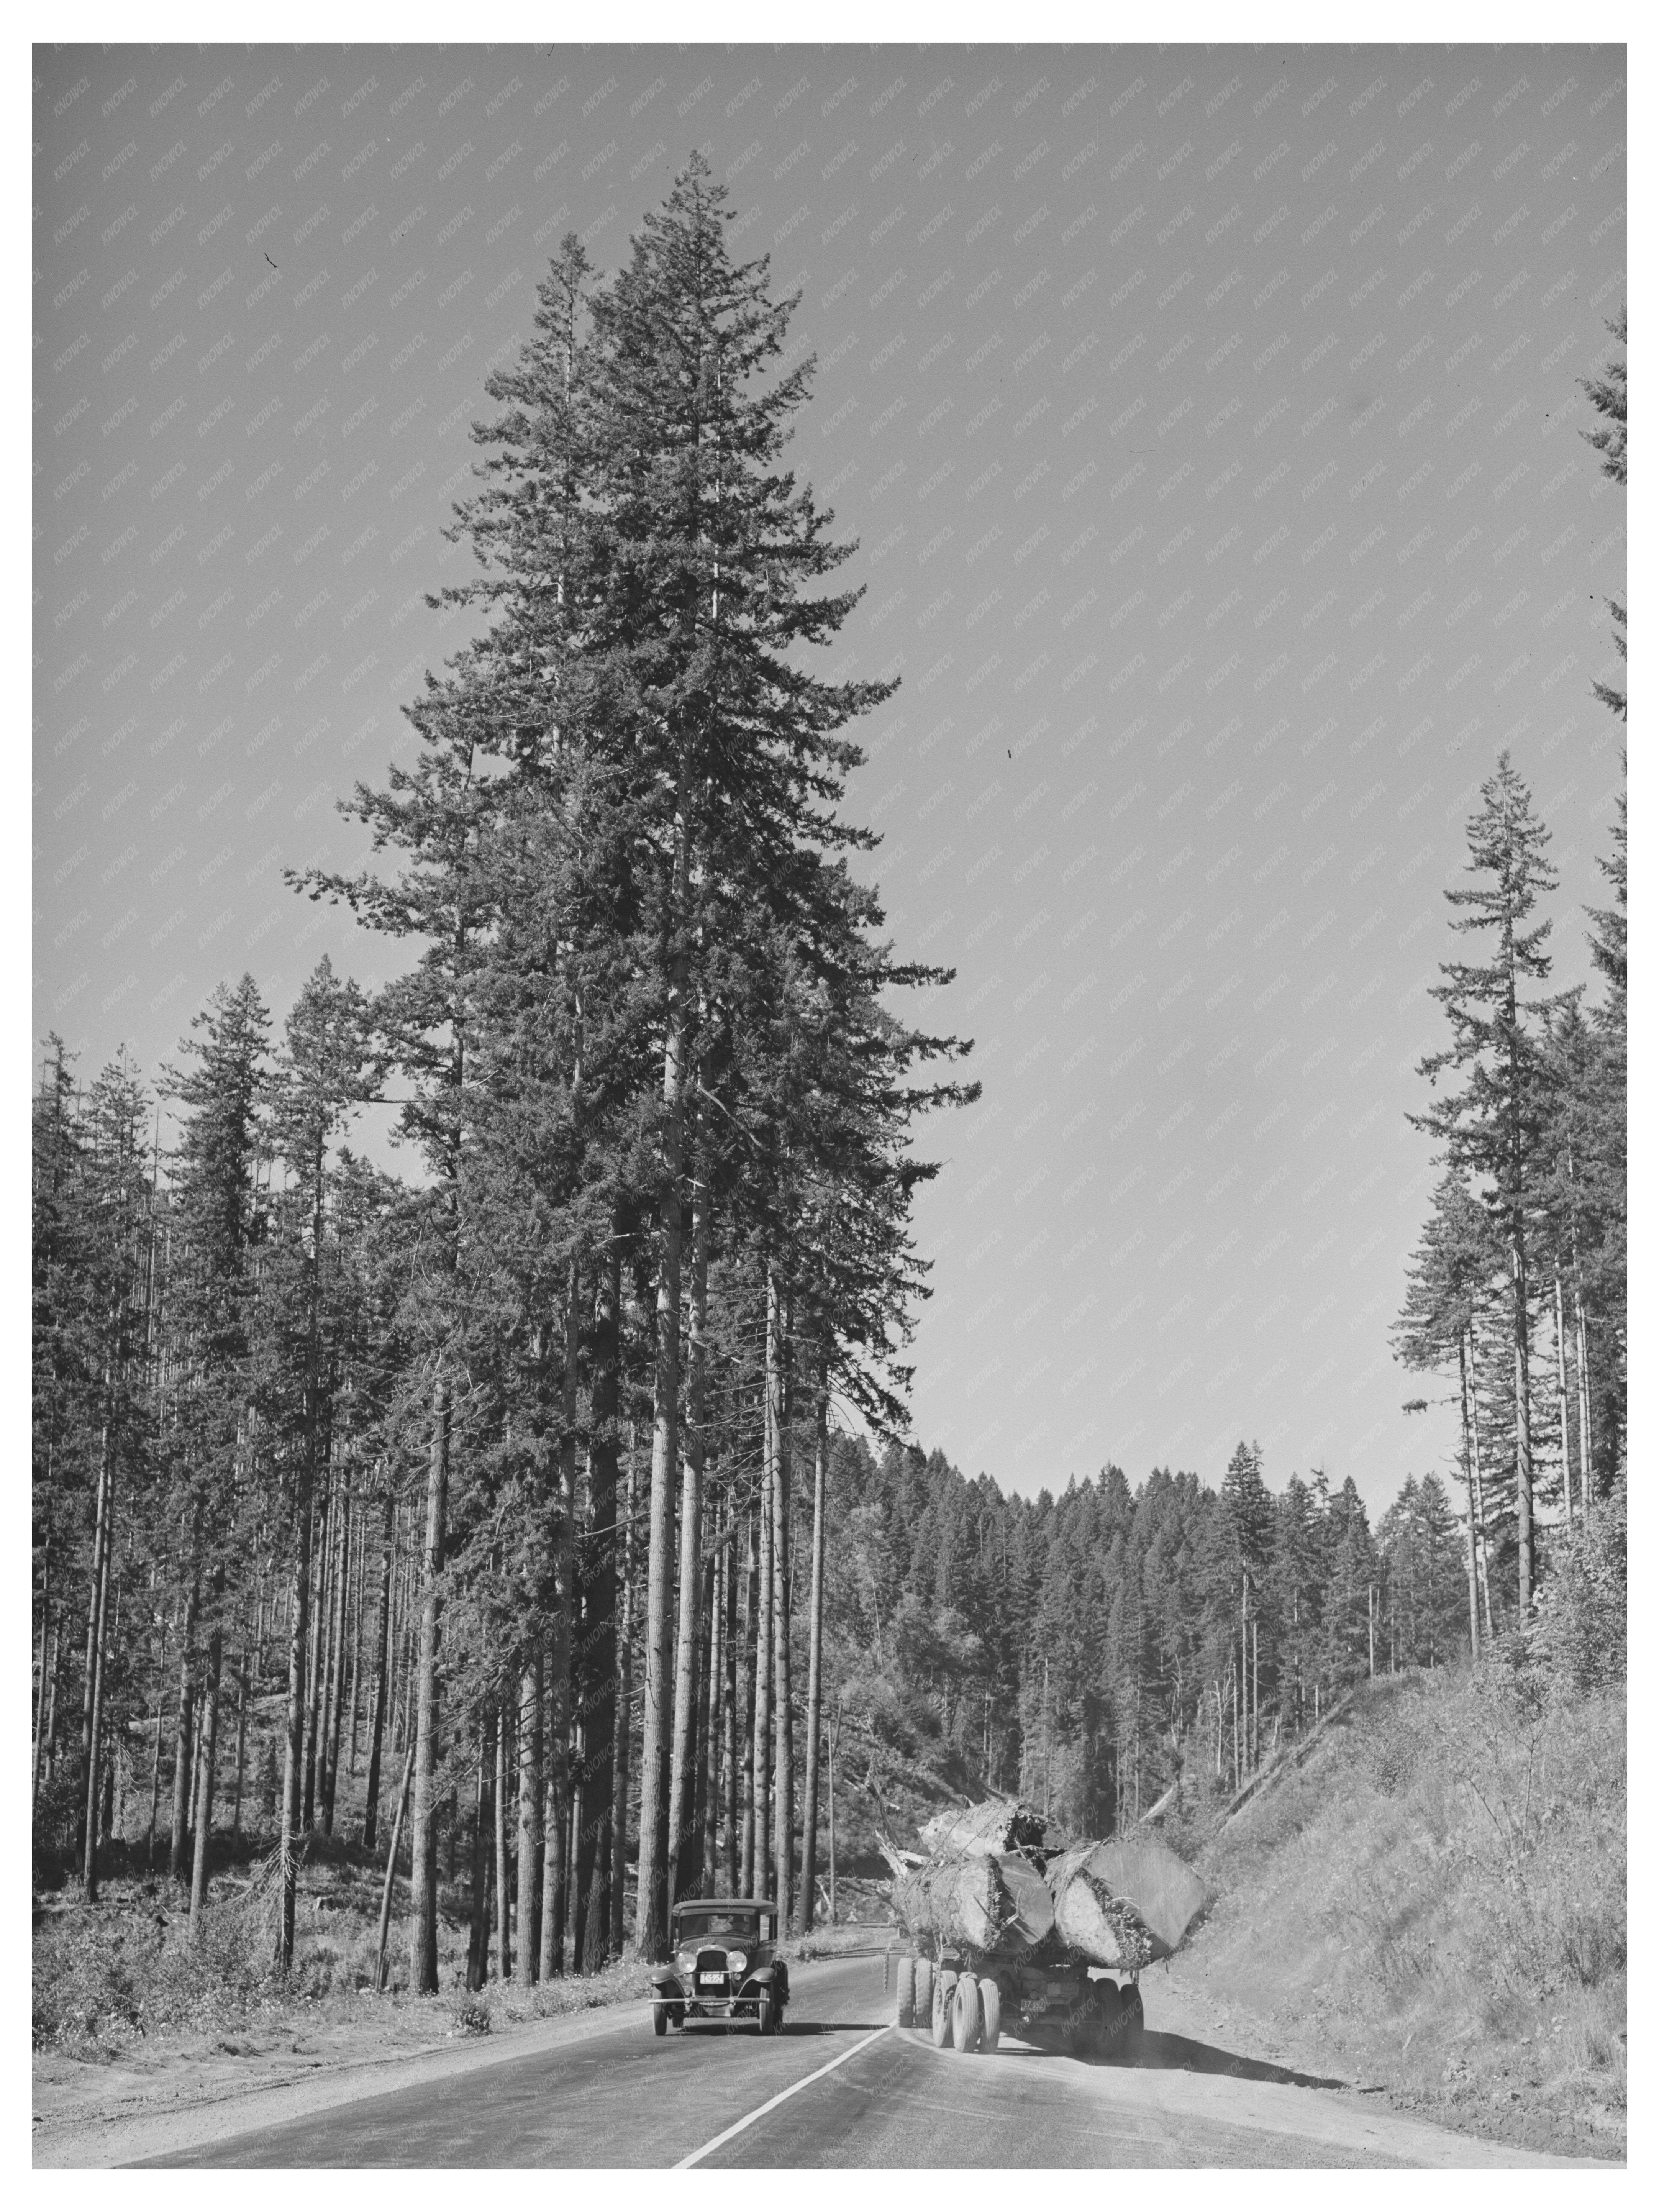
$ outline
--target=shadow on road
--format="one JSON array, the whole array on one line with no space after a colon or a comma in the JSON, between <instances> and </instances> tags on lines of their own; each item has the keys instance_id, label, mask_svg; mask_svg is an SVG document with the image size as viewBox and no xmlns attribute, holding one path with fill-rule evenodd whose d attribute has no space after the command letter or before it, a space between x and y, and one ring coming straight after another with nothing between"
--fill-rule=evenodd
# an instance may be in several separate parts
<instances>
[{"instance_id":1,"label":"shadow on road","mask_svg":"<svg viewBox=\"0 0 1659 2212\"><path fill-rule=\"evenodd\" d=\"M1133 2057L1113 2056L1082 2059L1082 2063L1133 2069L1188 2071L1267 2083L1316 2088L1344 2089L1353 2086L1341 2078L1319 2076L1249 2057L1176 2034L1144 2030ZM1000 2056L1013 2058L1042 2060L1060 2056L1081 2056L1061 2048L1004 2044Z\"/></svg>"},{"instance_id":2,"label":"shadow on road","mask_svg":"<svg viewBox=\"0 0 1659 2212\"><path fill-rule=\"evenodd\" d=\"M1232 2076L1249 2081L1317 2088L1346 2088L1352 2085L1340 2078L1319 2076L1261 2059L1251 2057L1176 2034L1143 2030L1133 2057L1123 2063L1143 2069L1180 2070Z\"/></svg>"},{"instance_id":3,"label":"shadow on road","mask_svg":"<svg viewBox=\"0 0 1659 2212\"><path fill-rule=\"evenodd\" d=\"M872 2033L892 2023L886 2021L797 2021L786 2019L776 2032L783 2038L842 2036ZM757 2032L752 2021L698 2021L686 2022L678 2033L689 2038L714 2037L759 2040Z\"/></svg>"}]
</instances>

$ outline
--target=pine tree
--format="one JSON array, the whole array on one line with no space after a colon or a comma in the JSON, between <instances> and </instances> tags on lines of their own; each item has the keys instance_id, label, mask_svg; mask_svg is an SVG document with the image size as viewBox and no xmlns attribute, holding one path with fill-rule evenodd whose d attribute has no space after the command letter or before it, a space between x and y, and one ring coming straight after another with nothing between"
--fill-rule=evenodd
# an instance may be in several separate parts
<instances>
[{"instance_id":1,"label":"pine tree","mask_svg":"<svg viewBox=\"0 0 1659 2212\"><path fill-rule=\"evenodd\" d=\"M1449 1170L1434 1193L1433 1209L1408 1272L1407 1301L1394 1330L1397 1356L1407 1368L1425 1372L1456 1363L1462 1474L1467 1495L1466 1565L1471 1653L1480 1654L1483 1556L1487 1537L1487 1515L1478 1443L1479 1421L1473 1398L1479 1368L1478 1333L1486 1291L1502 1256L1489 1214L1471 1195L1461 1173Z\"/></svg>"},{"instance_id":2,"label":"pine tree","mask_svg":"<svg viewBox=\"0 0 1659 2212\"><path fill-rule=\"evenodd\" d=\"M1578 380L1596 412L1604 418L1600 427L1580 433L1601 457L1601 473L1624 488L1627 483L1627 364L1624 359L1611 358L1603 374ZM1620 659L1627 660L1627 608L1621 600L1608 600L1614 631L1614 646ZM1628 720L1628 693L1597 681L1592 685L1596 696L1624 721ZM1607 325L1615 342L1621 346L1628 346L1627 311L1622 310L1617 319Z\"/></svg>"},{"instance_id":3,"label":"pine tree","mask_svg":"<svg viewBox=\"0 0 1659 2212\"><path fill-rule=\"evenodd\" d=\"M1409 1120L1440 1140L1447 1164L1476 1177L1506 1243L1510 1270L1517 1504L1517 1589L1522 1617L1530 1607L1535 1575L1530 1358L1531 1268L1545 1150L1545 1099L1538 1024L1559 1001L1523 998L1524 985L1547 978L1552 963L1544 947L1551 926L1547 919L1528 924L1540 895L1554 888L1558 874L1544 854L1549 834L1533 811L1530 796L1505 751L1481 790L1481 808L1468 822L1469 873L1491 878L1477 889L1447 891L1448 902L1465 912L1451 927L1462 933L1491 930L1497 935L1488 963L1441 963L1445 981L1430 994L1445 1010L1454 1033L1450 1047L1425 1058L1419 1068L1437 1089L1442 1074L1462 1075L1464 1084Z\"/></svg>"},{"instance_id":4,"label":"pine tree","mask_svg":"<svg viewBox=\"0 0 1659 2212\"><path fill-rule=\"evenodd\" d=\"M327 1237L335 1143L357 1107L373 1095L368 1006L355 984L337 981L325 957L303 988L288 1019L271 1093L271 1142L289 1177L275 1210L279 1265L291 1288L286 1345L274 1346L279 1363L270 1410L292 1438L289 1508L292 1568L289 1596L289 1655L282 1824L282 1886L276 1956L286 1973L293 1958L295 1893L307 1751L307 1656L312 1628L313 1557L322 1472L328 1463L331 1382L325 1309L331 1277Z\"/></svg>"}]
</instances>

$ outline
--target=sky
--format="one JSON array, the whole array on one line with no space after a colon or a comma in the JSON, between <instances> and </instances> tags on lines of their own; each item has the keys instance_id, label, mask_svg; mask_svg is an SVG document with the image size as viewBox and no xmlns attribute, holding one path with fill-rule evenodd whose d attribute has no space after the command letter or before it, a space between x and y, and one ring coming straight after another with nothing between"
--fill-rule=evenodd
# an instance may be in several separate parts
<instances>
[{"instance_id":1,"label":"sky","mask_svg":"<svg viewBox=\"0 0 1659 2212\"><path fill-rule=\"evenodd\" d=\"M1319 1466L1381 1510L1409 1472L1447 1471L1454 1423L1394 1361L1388 1337L1435 1176L1416 1064L1445 1034L1430 997L1480 785L1507 748L1553 834L1556 982L1586 981L1585 921L1623 780L1618 726L1589 690L1614 670L1607 599L1625 592L1625 494L1598 474L1579 380L1606 362L1626 286L1624 48L1056 46L36 47L33 57L32 1029L61 1032L89 1077L122 1043L153 1077L217 981L252 970L279 1017L324 952L368 986L394 973L398 952L284 889L283 869L363 857L334 800L412 749L400 708L458 637L423 602L471 557L441 534L469 480L485 378L526 336L537 276L569 230L607 274L696 146L729 189L733 247L799 297L788 344L819 364L791 458L860 550L842 574L866 591L823 665L835 677L896 676L844 809L884 838L869 861L897 952L957 970L914 1017L973 1039L982 1103L931 1124L916 1236L935 1267L913 1346L916 1439L1023 1492L1098 1469L1181 1466L1217 1483L1240 1438L1259 1440L1271 1486Z\"/></svg>"}]
</instances>

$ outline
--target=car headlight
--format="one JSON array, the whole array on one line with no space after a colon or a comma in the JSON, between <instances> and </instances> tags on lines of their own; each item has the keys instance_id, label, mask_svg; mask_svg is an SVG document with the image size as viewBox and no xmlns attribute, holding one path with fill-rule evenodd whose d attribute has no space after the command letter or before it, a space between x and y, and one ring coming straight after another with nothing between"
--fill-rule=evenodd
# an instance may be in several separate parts
<instances>
[{"instance_id":1,"label":"car headlight","mask_svg":"<svg viewBox=\"0 0 1659 2212\"><path fill-rule=\"evenodd\" d=\"M676 1954L675 1965L682 1973L690 1973L695 1970L696 1960L696 1954L694 1948L684 1946Z\"/></svg>"},{"instance_id":2,"label":"car headlight","mask_svg":"<svg viewBox=\"0 0 1659 2212\"><path fill-rule=\"evenodd\" d=\"M729 1973L742 1974L746 1969L748 1962L747 1954L740 1949L732 1949L727 1953L727 1966Z\"/></svg>"}]
</instances>

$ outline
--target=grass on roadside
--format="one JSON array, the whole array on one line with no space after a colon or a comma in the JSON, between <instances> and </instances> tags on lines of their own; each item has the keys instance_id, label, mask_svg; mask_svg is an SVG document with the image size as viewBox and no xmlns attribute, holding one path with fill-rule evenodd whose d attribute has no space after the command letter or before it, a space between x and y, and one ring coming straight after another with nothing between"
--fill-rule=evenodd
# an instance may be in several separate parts
<instances>
[{"instance_id":1,"label":"grass on roadside","mask_svg":"<svg viewBox=\"0 0 1659 2212\"><path fill-rule=\"evenodd\" d=\"M1617 2129L1626 2102L1626 1712L1622 1690L1582 1696L1546 1693L1537 1675L1500 1664L1379 1680L1360 1694L1346 1728L1212 1838L1200 1861L1216 1899L1189 1956L1193 1979L1216 1995L1348 2059L1369 2078L1467 2107L1516 2105Z\"/></svg>"},{"instance_id":2,"label":"grass on roadside","mask_svg":"<svg viewBox=\"0 0 1659 2212\"><path fill-rule=\"evenodd\" d=\"M338 1849L302 1863L293 1970L284 1978L273 1970L276 1886L271 1863L256 1863L250 1877L220 1875L195 1942L190 1940L186 1900L162 1879L112 1876L96 1906L73 1901L37 1910L33 1960L33 2046L91 2062L131 2053L151 2039L204 2032L260 2040L285 2027L374 2023L398 2041L437 2039L647 1996L649 1975L631 1960L526 1989L493 1978L477 1993L464 1989L467 1936L465 1892L441 1886L438 1995L414 1999L408 1992L409 1921L394 1911L387 1947L389 1990L377 2004L374 1993L381 1874L363 1855Z\"/></svg>"}]
</instances>

